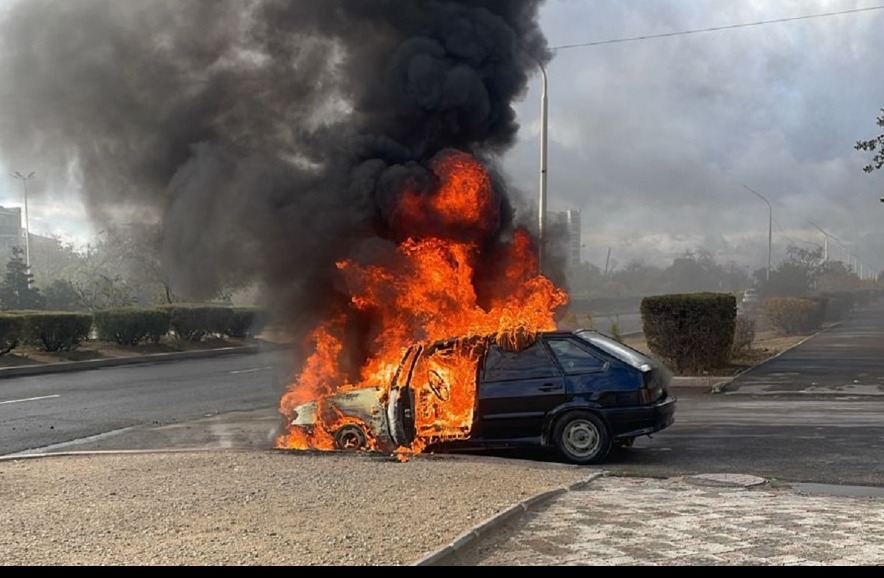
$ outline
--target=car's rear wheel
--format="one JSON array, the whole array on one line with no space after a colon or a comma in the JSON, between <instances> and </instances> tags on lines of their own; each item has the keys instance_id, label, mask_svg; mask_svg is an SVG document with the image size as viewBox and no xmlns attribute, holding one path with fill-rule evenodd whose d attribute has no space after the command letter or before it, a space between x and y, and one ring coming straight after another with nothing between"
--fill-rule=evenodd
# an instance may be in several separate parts
<instances>
[{"instance_id":1,"label":"car's rear wheel","mask_svg":"<svg viewBox=\"0 0 884 578\"><path fill-rule=\"evenodd\" d=\"M558 421L554 429L552 441L558 454L566 460L572 463L584 465L601 463L608 455L612 447L611 435L605 423L596 415L590 412L582 411L575 411L562 416Z\"/></svg>"},{"instance_id":2,"label":"car's rear wheel","mask_svg":"<svg viewBox=\"0 0 884 578\"><path fill-rule=\"evenodd\" d=\"M339 450L361 450L367 448L367 437L363 429L356 425L349 424L342 427L335 431L334 437L335 443L335 447Z\"/></svg>"}]
</instances>

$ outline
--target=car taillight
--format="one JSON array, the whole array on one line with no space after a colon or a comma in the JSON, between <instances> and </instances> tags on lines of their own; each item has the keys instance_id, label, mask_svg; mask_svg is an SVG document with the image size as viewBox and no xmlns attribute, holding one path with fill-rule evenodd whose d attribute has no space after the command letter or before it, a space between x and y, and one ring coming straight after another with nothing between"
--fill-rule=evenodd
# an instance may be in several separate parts
<instances>
[{"instance_id":1,"label":"car taillight","mask_svg":"<svg viewBox=\"0 0 884 578\"><path fill-rule=\"evenodd\" d=\"M644 404L650 404L656 402L666 395L667 392L664 381L657 375L655 371L644 373L644 386L639 391L639 403Z\"/></svg>"}]
</instances>

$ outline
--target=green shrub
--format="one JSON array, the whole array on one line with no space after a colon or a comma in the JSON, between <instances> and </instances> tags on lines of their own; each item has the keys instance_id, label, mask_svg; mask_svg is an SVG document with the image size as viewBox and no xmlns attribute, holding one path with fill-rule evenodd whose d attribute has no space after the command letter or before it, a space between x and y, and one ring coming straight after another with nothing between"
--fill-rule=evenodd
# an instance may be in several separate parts
<instances>
[{"instance_id":1,"label":"green shrub","mask_svg":"<svg viewBox=\"0 0 884 578\"><path fill-rule=\"evenodd\" d=\"M168 332L170 328L170 312L159 309L144 309L132 307L125 307L98 311L94 313L94 320L98 338L105 341L113 341L121 345L134 346L147 341L158 343Z\"/></svg>"},{"instance_id":2,"label":"green shrub","mask_svg":"<svg viewBox=\"0 0 884 578\"><path fill-rule=\"evenodd\" d=\"M17 347L22 342L22 338L24 325L23 319L20 315L0 313L0 355L4 355L10 352Z\"/></svg>"},{"instance_id":3,"label":"green shrub","mask_svg":"<svg viewBox=\"0 0 884 578\"><path fill-rule=\"evenodd\" d=\"M194 304L174 304L160 306L159 309L169 312L170 318L170 329L179 340L195 342L200 341L211 335L226 335L231 327L231 321L233 314L233 308L229 306Z\"/></svg>"},{"instance_id":4,"label":"green shrub","mask_svg":"<svg viewBox=\"0 0 884 578\"><path fill-rule=\"evenodd\" d=\"M700 293L665 295L646 297L641 302L643 330L649 349L677 373L702 372L722 367L729 361L734 341L736 310L736 298L732 293Z\"/></svg>"},{"instance_id":5,"label":"green shrub","mask_svg":"<svg viewBox=\"0 0 884 578\"><path fill-rule=\"evenodd\" d=\"M765 300L763 306L768 319L774 331L784 335L793 335L807 333L819 329L822 325L825 314L826 300L817 298L781 297L772 297Z\"/></svg>"},{"instance_id":6,"label":"green shrub","mask_svg":"<svg viewBox=\"0 0 884 578\"><path fill-rule=\"evenodd\" d=\"M824 321L840 321L855 307L857 300L855 293L847 291L839 291L835 292L825 292L820 294L820 296L828 299L824 319Z\"/></svg>"},{"instance_id":7,"label":"green shrub","mask_svg":"<svg viewBox=\"0 0 884 578\"><path fill-rule=\"evenodd\" d=\"M21 312L24 329L25 341L43 351L49 352L70 351L76 349L84 340L88 339L93 323L93 315L86 313L60 312Z\"/></svg>"},{"instance_id":8,"label":"green shrub","mask_svg":"<svg viewBox=\"0 0 884 578\"><path fill-rule=\"evenodd\" d=\"M234 307L231 312L228 329L224 333L228 336L234 338L247 338L254 337L262 332L266 324L267 318L266 313L255 307Z\"/></svg>"},{"instance_id":9,"label":"green shrub","mask_svg":"<svg viewBox=\"0 0 884 578\"><path fill-rule=\"evenodd\" d=\"M615 316L615 318L610 321L609 332L610 337L619 342L623 343L623 336L619 324L619 316Z\"/></svg>"}]
</instances>

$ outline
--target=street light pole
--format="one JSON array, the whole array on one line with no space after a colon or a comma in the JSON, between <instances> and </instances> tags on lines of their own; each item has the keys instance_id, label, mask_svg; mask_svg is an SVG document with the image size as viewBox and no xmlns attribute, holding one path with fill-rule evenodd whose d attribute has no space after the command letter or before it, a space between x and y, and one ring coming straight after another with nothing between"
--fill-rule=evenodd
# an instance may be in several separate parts
<instances>
[{"instance_id":1,"label":"street light pole","mask_svg":"<svg viewBox=\"0 0 884 578\"><path fill-rule=\"evenodd\" d=\"M30 271L29 240L28 196L27 182L33 178L36 173L32 171L26 176L17 171L11 174L16 179L22 182L24 197L24 209L25 231L25 252L26 266L29 273Z\"/></svg>"},{"instance_id":2,"label":"street light pole","mask_svg":"<svg viewBox=\"0 0 884 578\"><path fill-rule=\"evenodd\" d=\"M548 82L546 70L541 61L537 58L537 63L541 72L542 81L541 104L540 143L540 173L538 215L538 270L542 275L543 269L543 260L547 214L547 160L548 138L547 124L548 116Z\"/></svg>"},{"instance_id":3,"label":"street light pole","mask_svg":"<svg viewBox=\"0 0 884 578\"><path fill-rule=\"evenodd\" d=\"M542 272L542 260L544 251L547 214L547 160L548 138L547 119L548 121L548 87L547 74L544 66L540 64L542 76L541 114L540 177L539 200L540 257L538 262L540 272Z\"/></svg>"},{"instance_id":4,"label":"street light pole","mask_svg":"<svg viewBox=\"0 0 884 578\"><path fill-rule=\"evenodd\" d=\"M769 210L768 237L768 261L766 278L769 283L770 279L770 275L772 263L772 207L770 201L764 196L745 185L744 186L745 188L755 195L762 199L767 205Z\"/></svg>"},{"instance_id":5,"label":"street light pole","mask_svg":"<svg viewBox=\"0 0 884 578\"><path fill-rule=\"evenodd\" d=\"M828 239L830 235L824 230L820 227L814 223L810 221L807 222L810 224L824 235L824 261L828 263Z\"/></svg>"}]
</instances>

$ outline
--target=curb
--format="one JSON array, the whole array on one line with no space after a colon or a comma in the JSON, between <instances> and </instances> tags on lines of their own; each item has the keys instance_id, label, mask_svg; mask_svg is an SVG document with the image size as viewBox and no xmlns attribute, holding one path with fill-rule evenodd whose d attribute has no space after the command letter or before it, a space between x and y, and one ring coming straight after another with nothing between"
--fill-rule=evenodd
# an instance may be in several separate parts
<instances>
[{"instance_id":1,"label":"curb","mask_svg":"<svg viewBox=\"0 0 884 578\"><path fill-rule=\"evenodd\" d=\"M243 346L154 354L149 354L115 358L27 365L15 367L0 368L0 378L39 375L71 371L86 370L127 365L146 364L187 359L195 359L238 354L251 354L258 353L261 349L258 345Z\"/></svg>"},{"instance_id":2,"label":"curb","mask_svg":"<svg viewBox=\"0 0 884 578\"><path fill-rule=\"evenodd\" d=\"M446 565L445 560L467 546L495 530L514 517L528 512L539 505L557 496L570 491L580 490L586 487L594 480L607 475L605 472L595 473L584 479L567 486L544 492L527 499L504 511L482 522L458 536L450 543L411 564L413 566L423 566Z\"/></svg>"}]
</instances>

